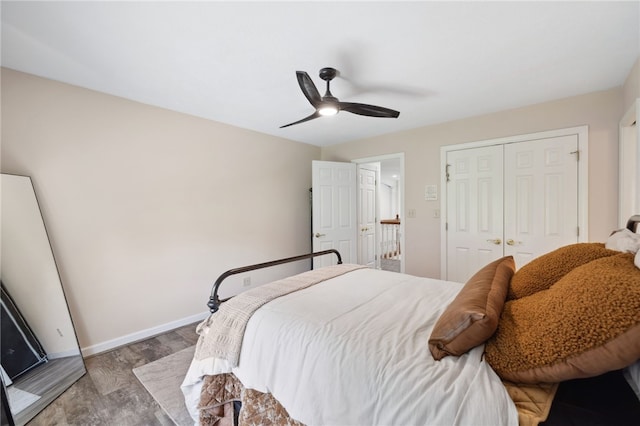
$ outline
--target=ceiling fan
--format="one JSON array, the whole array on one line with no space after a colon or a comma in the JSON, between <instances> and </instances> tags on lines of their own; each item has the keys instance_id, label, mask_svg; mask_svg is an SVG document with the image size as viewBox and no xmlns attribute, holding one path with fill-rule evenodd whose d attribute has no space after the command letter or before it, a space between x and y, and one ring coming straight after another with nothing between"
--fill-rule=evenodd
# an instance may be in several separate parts
<instances>
[{"instance_id":1,"label":"ceiling fan","mask_svg":"<svg viewBox=\"0 0 640 426\"><path fill-rule=\"evenodd\" d=\"M326 92L324 96L321 96L312 80L306 72L302 71L296 71L297 80L304 95L316 110L314 113L298 121L281 126L283 128L308 121L323 116L335 115L340 111L345 111L364 116L376 117L397 118L400 114L399 112L388 108L360 103L342 102L332 95L330 91L330 82L337 74L337 70L333 68L327 67L321 69L319 73L320 78L326 82Z\"/></svg>"}]
</instances>

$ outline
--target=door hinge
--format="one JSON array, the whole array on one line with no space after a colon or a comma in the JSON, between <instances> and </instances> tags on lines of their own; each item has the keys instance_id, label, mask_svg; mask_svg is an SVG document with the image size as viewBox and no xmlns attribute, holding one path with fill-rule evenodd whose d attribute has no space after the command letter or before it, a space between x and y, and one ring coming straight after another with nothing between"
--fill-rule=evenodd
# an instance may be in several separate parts
<instances>
[{"instance_id":1,"label":"door hinge","mask_svg":"<svg viewBox=\"0 0 640 426\"><path fill-rule=\"evenodd\" d=\"M569 153L572 155L575 154L576 158L576 161L580 161L580 150L577 150Z\"/></svg>"},{"instance_id":2,"label":"door hinge","mask_svg":"<svg viewBox=\"0 0 640 426\"><path fill-rule=\"evenodd\" d=\"M449 223L445 222L445 231L448 231L448 224Z\"/></svg>"},{"instance_id":3,"label":"door hinge","mask_svg":"<svg viewBox=\"0 0 640 426\"><path fill-rule=\"evenodd\" d=\"M579 225L576 229L576 233L579 238L580 235L580 229Z\"/></svg>"},{"instance_id":4,"label":"door hinge","mask_svg":"<svg viewBox=\"0 0 640 426\"><path fill-rule=\"evenodd\" d=\"M446 164L445 169L446 182L449 182L450 180L450 176L449 169L451 166L450 164Z\"/></svg>"}]
</instances>

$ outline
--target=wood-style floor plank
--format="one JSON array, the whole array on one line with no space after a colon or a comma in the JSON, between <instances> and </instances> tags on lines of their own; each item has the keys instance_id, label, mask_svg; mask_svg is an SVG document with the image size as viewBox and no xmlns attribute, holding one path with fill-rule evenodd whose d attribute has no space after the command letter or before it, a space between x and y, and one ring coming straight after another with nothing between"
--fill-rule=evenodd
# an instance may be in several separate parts
<instances>
[{"instance_id":1,"label":"wood-style floor plank","mask_svg":"<svg viewBox=\"0 0 640 426\"><path fill-rule=\"evenodd\" d=\"M191 346L196 344L199 337L195 331L197 324L193 324L184 326L173 331L181 336L187 342L187 346Z\"/></svg>"},{"instance_id":2,"label":"wood-style floor plank","mask_svg":"<svg viewBox=\"0 0 640 426\"><path fill-rule=\"evenodd\" d=\"M172 426L173 423L133 374L132 369L180 351L195 344L198 337L195 330L197 324L192 324L143 341L138 342L84 359L88 373L79 380L31 421L27 426L84 426L88 425L97 426Z\"/></svg>"}]
</instances>

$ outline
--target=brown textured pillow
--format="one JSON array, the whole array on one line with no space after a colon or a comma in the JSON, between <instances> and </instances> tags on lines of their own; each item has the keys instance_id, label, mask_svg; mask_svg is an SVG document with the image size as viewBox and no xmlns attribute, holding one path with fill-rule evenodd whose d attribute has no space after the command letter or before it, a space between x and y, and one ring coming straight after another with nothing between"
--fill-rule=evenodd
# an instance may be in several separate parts
<instances>
[{"instance_id":1,"label":"brown textured pillow","mask_svg":"<svg viewBox=\"0 0 640 426\"><path fill-rule=\"evenodd\" d=\"M492 262L481 269L473 276L467 282L436 322L428 342L430 351L435 360L439 360L448 355L459 356L487 340L495 331L505 300L508 286L515 269L514 261L512 256L507 256Z\"/></svg>"},{"instance_id":2,"label":"brown textured pillow","mask_svg":"<svg viewBox=\"0 0 640 426\"><path fill-rule=\"evenodd\" d=\"M633 254L620 254L599 259L574 269L550 288L526 297L506 302L495 334L486 343L486 359L502 379L521 383L557 382L569 379L594 376L629 365L640 358L640 270L633 265Z\"/></svg>"},{"instance_id":3,"label":"brown textured pillow","mask_svg":"<svg viewBox=\"0 0 640 426\"><path fill-rule=\"evenodd\" d=\"M578 243L562 247L539 257L526 264L515 273L512 279L507 298L509 300L525 297L550 287L569 272L575 268L600 258L619 254L620 252L608 249L601 243Z\"/></svg>"}]
</instances>

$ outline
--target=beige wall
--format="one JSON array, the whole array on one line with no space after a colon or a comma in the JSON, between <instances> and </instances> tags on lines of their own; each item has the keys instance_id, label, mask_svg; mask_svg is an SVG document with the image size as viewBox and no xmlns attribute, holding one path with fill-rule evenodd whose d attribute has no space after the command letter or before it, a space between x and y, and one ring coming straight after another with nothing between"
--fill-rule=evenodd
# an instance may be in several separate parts
<instances>
[{"instance_id":1,"label":"beige wall","mask_svg":"<svg viewBox=\"0 0 640 426\"><path fill-rule=\"evenodd\" d=\"M2 172L31 176L41 205L81 345L84 349L205 312L210 286L219 274L233 267L309 251L311 161L320 157L319 148L153 107L2 68ZM265 276L256 273L251 282L258 285ZM240 288L240 279L231 282L232 287Z\"/></svg>"},{"instance_id":2,"label":"beige wall","mask_svg":"<svg viewBox=\"0 0 640 426\"><path fill-rule=\"evenodd\" d=\"M439 202L424 200L424 189L426 184L440 184L440 146L455 144L585 125L589 125L589 240L602 242L617 225L618 133L618 123L622 114L622 89L613 89L606 91L450 122L328 147L322 150L322 159L330 161L348 161L354 159L399 152L405 152L405 210L416 209L416 218L406 218L405 237L406 272L412 274L440 278L440 219L434 218L433 211L439 208Z\"/></svg>"}]
</instances>

